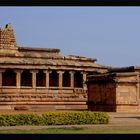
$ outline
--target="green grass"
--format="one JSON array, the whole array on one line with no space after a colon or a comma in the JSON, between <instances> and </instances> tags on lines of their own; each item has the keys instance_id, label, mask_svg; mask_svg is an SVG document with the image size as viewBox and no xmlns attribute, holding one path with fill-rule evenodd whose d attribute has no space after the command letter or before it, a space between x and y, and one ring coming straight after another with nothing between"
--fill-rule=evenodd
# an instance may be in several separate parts
<instances>
[{"instance_id":1,"label":"green grass","mask_svg":"<svg viewBox=\"0 0 140 140\"><path fill-rule=\"evenodd\" d=\"M140 133L140 126L97 126L90 128L78 127L64 128L66 127L62 128L48 128L38 129L34 130L36 129L27 130L23 129L25 130L0 130L0 134L101 134L105 133L109 134L113 133L114 134L129 133L133 134L136 133Z\"/></svg>"}]
</instances>

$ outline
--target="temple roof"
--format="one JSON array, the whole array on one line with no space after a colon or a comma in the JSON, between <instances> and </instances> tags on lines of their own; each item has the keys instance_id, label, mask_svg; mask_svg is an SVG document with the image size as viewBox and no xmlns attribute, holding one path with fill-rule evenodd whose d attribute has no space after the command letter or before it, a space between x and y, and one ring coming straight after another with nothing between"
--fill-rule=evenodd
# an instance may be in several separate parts
<instances>
[{"instance_id":1,"label":"temple roof","mask_svg":"<svg viewBox=\"0 0 140 140\"><path fill-rule=\"evenodd\" d=\"M60 49L52 48L40 48L26 47L18 47L18 50L23 52L26 51L24 52L31 51L38 51L50 53L59 53L60 51Z\"/></svg>"},{"instance_id":2,"label":"temple roof","mask_svg":"<svg viewBox=\"0 0 140 140\"><path fill-rule=\"evenodd\" d=\"M0 61L1 67L5 65L14 65L39 65L43 67L46 66L57 66L61 67L65 66L70 67L95 68L95 67L98 68L105 69L109 67L102 65L100 65L95 63L96 59L94 58L88 58L83 56L79 56L71 55L64 56L60 54L60 49L52 48L41 48L23 47L17 45L13 30L11 26L12 25L7 24L4 29L0 28Z\"/></svg>"},{"instance_id":3,"label":"temple roof","mask_svg":"<svg viewBox=\"0 0 140 140\"><path fill-rule=\"evenodd\" d=\"M134 66L130 66L128 67L112 67L108 69L108 73L115 72L134 72Z\"/></svg>"}]
</instances>

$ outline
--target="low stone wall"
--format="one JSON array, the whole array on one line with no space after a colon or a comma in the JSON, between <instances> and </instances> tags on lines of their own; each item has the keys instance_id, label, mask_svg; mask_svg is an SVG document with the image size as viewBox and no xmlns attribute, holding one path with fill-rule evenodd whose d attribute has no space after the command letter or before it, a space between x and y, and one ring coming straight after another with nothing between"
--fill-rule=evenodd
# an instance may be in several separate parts
<instances>
[{"instance_id":1,"label":"low stone wall","mask_svg":"<svg viewBox=\"0 0 140 140\"><path fill-rule=\"evenodd\" d=\"M21 111L39 111L37 112L44 111L56 111L71 110L87 110L87 107L86 102L77 102L75 105L75 102L60 102L44 103L34 103L36 102L27 104L23 103L19 103L21 104L14 103L10 104L11 103L7 104L9 103L1 105L0 106L0 111L12 110Z\"/></svg>"}]
</instances>

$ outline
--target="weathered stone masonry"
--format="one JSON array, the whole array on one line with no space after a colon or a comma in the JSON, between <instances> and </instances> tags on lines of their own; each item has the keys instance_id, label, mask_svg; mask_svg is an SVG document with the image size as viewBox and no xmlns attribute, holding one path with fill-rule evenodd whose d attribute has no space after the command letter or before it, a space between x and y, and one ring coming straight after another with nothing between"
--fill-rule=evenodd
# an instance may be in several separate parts
<instances>
[{"instance_id":1,"label":"weathered stone masonry","mask_svg":"<svg viewBox=\"0 0 140 140\"><path fill-rule=\"evenodd\" d=\"M75 110L88 109L86 104L87 100L87 87L85 83L88 74L104 73L107 71L107 67L95 63L96 59L94 59L78 56L70 55L66 56L62 56L59 49L43 48L38 48L22 47L17 45L13 30L8 23L5 28L0 28L0 109L13 109L22 107L26 108L30 110L64 110L62 109L69 110Z\"/></svg>"},{"instance_id":2,"label":"weathered stone masonry","mask_svg":"<svg viewBox=\"0 0 140 140\"><path fill-rule=\"evenodd\" d=\"M132 67L120 68L112 68L112 70L108 70L108 72L103 74L96 75L92 75L88 77L87 83L88 89L88 102L87 102L89 111L90 110L116 112L140 112L140 74L139 72L140 68L135 66L130 66Z\"/></svg>"}]
</instances>

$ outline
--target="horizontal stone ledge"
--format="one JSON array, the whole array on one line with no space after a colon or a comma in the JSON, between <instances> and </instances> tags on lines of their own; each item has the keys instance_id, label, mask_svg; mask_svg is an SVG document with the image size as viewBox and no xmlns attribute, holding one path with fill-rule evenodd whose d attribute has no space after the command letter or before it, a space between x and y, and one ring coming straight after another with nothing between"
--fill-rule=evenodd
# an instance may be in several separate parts
<instances>
[{"instance_id":1,"label":"horizontal stone ledge","mask_svg":"<svg viewBox=\"0 0 140 140\"><path fill-rule=\"evenodd\" d=\"M60 51L60 49L54 48L39 48L25 47L19 47L18 50L23 51L40 51L44 53L45 52L59 53Z\"/></svg>"},{"instance_id":2,"label":"horizontal stone ledge","mask_svg":"<svg viewBox=\"0 0 140 140\"><path fill-rule=\"evenodd\" d=\"M7 96L12 97L24 97L22 96L29 97L29 96L36 97L52 97L50 96L57 97L64 97L62 96L69 97L78 97L82 95L83 96L88 95L84 93L79 94L81 93L76 94L74 93L51 93L53 92L49 93L33 93L29 92L31 93L0 93L0 98L3 97L9 97Z\"/></svg>"},{"instance_id":3,"label":"horizontal stone ledge","mask_svg":"<svg viewBox=\"0 0 140 140\"><path fill-rule=\"evenodd\" d=\"M78 90L83 90L83 88L81 88L73 87L75 88L71 87L38 87L34 88L30 86L31 87L26 87L20 86L22 87L18 88L15 86L1 86L0 89L6 90L4 89L8 90L6 89L20 90L18 89L23 90L30 90L28 89L32 90L36 89L37 90L75 90L73 89Z\"/></svg>"},{"instance_id":4,"label":"horizontal stone ledge","mask_svg":"<svg viewBox=\"0 0 140 140\"><path fill-rule=\"evenodd\" d=\"M78 102L79 101L75 102L0 102L0 105L86 105L86 101Z\"/></svg>"},{"instance_id":5,"label":"horizontal stone ledge","mask_svg":"<svg viewBox=\"0 0 140 140\"><path fill-rule=\"evenodd\" d=\"M10 102L38 102L36 103L41 102L46 102L44 103L53 102L71 102L69 101L76 102L85 102L88 100L84 98L80 99L79 98L73 99L72 98L66 99L54 99L56 98L52 99L54 98L48 99L29 99L25 98L23 99L1 99L0 101L1 103Z\"/></svg>"}]
</instances>

